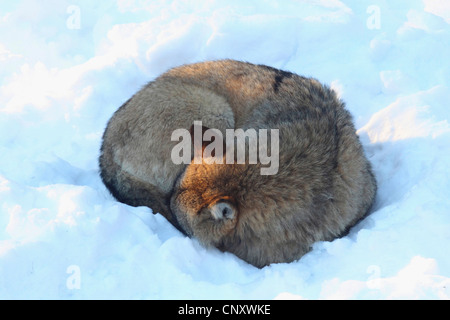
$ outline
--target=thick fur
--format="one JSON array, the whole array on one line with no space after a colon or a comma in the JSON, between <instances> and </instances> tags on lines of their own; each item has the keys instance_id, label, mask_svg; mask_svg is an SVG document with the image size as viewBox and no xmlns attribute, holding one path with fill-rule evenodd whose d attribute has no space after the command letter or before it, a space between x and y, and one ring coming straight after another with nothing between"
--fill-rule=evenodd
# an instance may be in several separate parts
<instances>
[{"instance_id":1,"label":"thick fur","mask_svg":"<svg viewBox=\"0 0 450 320\"><path fill-rule=\"evenodd\" d=\"M227 128L240 128L255 107L276 91L283 78L287 78L292 74L265 66L257 67L251 64L230 60L223 60L187 65L169 70L143 88L117 110L108 123L104 133L99 162L101 176L104 183L117 200L133 206L147 206L162 214L175 225L169 206L170 197L176 177L184 171L185 165L175 165L170 158L172 148L179 142L171 142L171 133L176 129L182 128L189 129L195 120L202 121L204 126L223 131Z\"/></svg>"},{"instance_id":2,"label":"thick fur","mask_svg":"<svg viewBox=\"0 0 450 320\"><path fill-rule=\"evenodd\" d=\"M274 262L288 262L299 258L308 251L314 242L333 239L342 235L367 213L375 197L376 183L352 122L352 118L334 92L313 79L309 79L267 67L228 62L237 68L226 71L227 79L232 85L232 96L226 85L215 90L227 98L234 111L241 105L251 106L244 109L245 116L236 116L236 126L245 129L279 129L279 172L274 175L261 175L260 164L190 164L178 180L171 201L171 208L186 233L199 239L201 243L231 252L255 266L262 267ZM229 203L227 209L235 213L218 218L217 208L224 208L224 203ZM221 66L212 64L211 69Z\"/></svg>"},{"instance_id":3,"label":"thick fur","mask_svg":"<svg viewBox=\"0 0 450 320\"><path fill-rule=\"evenodd\" d=\"M376 183L354 128L351 117L333 92L315 80L265 66L229 60L224 60L182 66L168 71L142 89L118 110L110 120L104 134L100 160L101 176L106 186L118 200L135 206L145 205L162 214L175 225L190 236L197 237L201 243L231 252L259 268L274 262L288 262L299 258L317 241L334 239L344 233L366 214L375 197ZM170 141L171 133L178 128L190 129L194 120L201 120L204 126L223 131L228 128L279 129L279 172L274 175L261 175L261 164L206 164L174 165L170 157L171 151L176 142Z\"/></svg>"}]
</instances>

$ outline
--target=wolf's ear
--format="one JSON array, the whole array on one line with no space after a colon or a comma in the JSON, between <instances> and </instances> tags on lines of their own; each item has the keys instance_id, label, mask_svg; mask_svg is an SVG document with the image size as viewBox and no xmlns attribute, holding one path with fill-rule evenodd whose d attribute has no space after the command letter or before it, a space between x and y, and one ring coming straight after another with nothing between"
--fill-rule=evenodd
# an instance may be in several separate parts
<instances>
[{"instance_id":1,"label":"wolf's ear","mask_svg":"<svg viewBox=\"0 0 450 320\"><path fill-rule=\"evenodd\" d=\"M193 147L194 153L194 158L198 157L198 159L214 157L217 157L217 160L222 159L226 148L225 140L221 132L217 129L211 129L203 125L194 123L189 130L191 135L191 139Z\"/></svg>"},{"instance_id":2,"label":"wolf's ear","mask_svg":"<svg viewBox=\"0 0 450 320\"><path fill-rule=\"evenodd\" d=\"M191 136L191 141L194 146L196 146L195 139L194 141L195 138L199 139L200 142L201 140L202 148L202 149L210 142L208 141L205 143L203 140L204 133L209 129L208 127L193 123L195 124L192 124L189 131ZM200 133L201 131L201 135L200 137L196 137L195 133L196 134ZM197 145L199 145L199 142L197 142Z\"/></svg>"},{"instance_id":3,"label":"wolf's ear","mask_svg":"<svg viewBox=\"0 0 450 320\"><path fill-rule=\"evenodd\" d=\"M208 144L212 142L208 141L203 141L203 138L204 134L209 128L205 126L193 123L189 131L191 136L191 141L194 148L194 156L198 156L202 157L203 151ZM200 132L202 134L199 136Z\"/></svg>"}]
</instances>

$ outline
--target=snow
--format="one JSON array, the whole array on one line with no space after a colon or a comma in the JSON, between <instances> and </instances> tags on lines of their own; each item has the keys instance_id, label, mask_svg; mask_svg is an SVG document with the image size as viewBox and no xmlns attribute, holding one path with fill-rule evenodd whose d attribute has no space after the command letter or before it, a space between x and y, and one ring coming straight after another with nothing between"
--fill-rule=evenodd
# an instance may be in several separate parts
<instances>
[{"instance_id":1,"label":"snow","mask_svg":"<svg viewBox=\"0 0 450 320\"><path fill-rule=\"evenodd\" d=\"M153 1L131 0L103 1L24 1L2 2L0 12L0 299L414 299L450 299L450 124L450 8L448 2L435 0L391 1L375 0L259 1ZM161 216L144 207L135 208L116 202L103 185L98 174L97 161L102 133L109 118L118 107L146 83L169 68L181 64L222 58L230 58L265 64L315 78L330 85L346 101L378 180L379 190L372 213L343 238L315 244L312 250L298 261L257 269L230 254L203 248L196 240L184 237Z\"/></svg>"}]
</instances>

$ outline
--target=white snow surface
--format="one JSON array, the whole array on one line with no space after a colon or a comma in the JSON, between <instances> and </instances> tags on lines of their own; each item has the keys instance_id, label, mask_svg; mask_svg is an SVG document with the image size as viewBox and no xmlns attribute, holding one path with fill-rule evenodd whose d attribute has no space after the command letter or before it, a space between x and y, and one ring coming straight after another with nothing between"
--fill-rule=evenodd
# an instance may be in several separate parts
<instances>
[{"instance_id":1,"label":"white snow surface","mask_svg":"<svg viewBox=\"0 0 450 320\"><path fill-rule=\"evenodd\" d=\"M110 1L24 0L0 3L0 299L450 299L450 8L448 1L430 0L394 1L381 0L201 1L159 1L125 0ZM333 241L316 243L310 252L296 262L276 264L258 269L230 254L202 247L196 240L183 236L161 216L144 207L135 208L116 202L101 182L98 171L99 146L107 121L118 107L144 85L169 68L182 64L228 58L263 64L316 78L336 90L351 112L367 155L373 165L379 188L375 204L369 216L355 226L347 236Z\"/></svg>"}]
</instances>

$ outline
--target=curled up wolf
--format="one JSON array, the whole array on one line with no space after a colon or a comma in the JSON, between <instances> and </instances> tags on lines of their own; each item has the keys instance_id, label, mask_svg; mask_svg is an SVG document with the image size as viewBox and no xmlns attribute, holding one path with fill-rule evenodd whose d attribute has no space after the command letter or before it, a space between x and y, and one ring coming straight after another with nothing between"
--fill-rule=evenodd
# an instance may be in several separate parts
<instances>
[{"instance_id":1,"label":"curled up wolf","mask_svg":"<svg viewBox=\"0 0 450 320\"><path fill-rule=\"evenodd\" d=\"M341 236L366 215L375 198L376 181L355 130L351 115L334 92L316 80L266 66L231 60L222 60L186 65L171 69L145 86L116 111L110 120L104 133L99 162L102 181L118 201L134 206L148 206L156 213L160 213L186 235L197 238L203 245L229 252L258 267L278 262L288 262L298 259L308 251L314 242L331 240ZM276 173L261 174L268 165L259 160L251 161L251 153L242 161L237 161L238 152L226 144L225 138L231 129L235 132L240 129L244 132L254 132L258 148L265 148L265 156L276 156ZM198 132L203 139L198 144L194 140L182 151L189 161L173 161L174 151L181 143L172 137L175 130L192 133ZM215 129L214 139L204 139L208 129ZM224 145L220 153L210 148L213 143L216 147ZM262 133L277 132L264 140Z\"/></svg>"}]
</instances>

